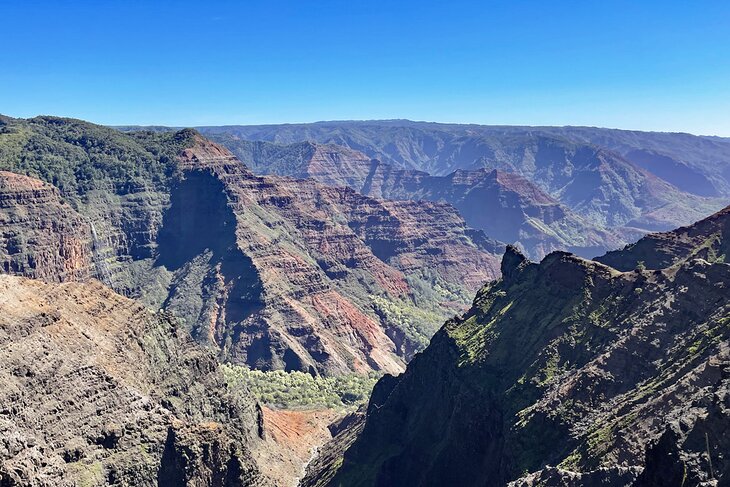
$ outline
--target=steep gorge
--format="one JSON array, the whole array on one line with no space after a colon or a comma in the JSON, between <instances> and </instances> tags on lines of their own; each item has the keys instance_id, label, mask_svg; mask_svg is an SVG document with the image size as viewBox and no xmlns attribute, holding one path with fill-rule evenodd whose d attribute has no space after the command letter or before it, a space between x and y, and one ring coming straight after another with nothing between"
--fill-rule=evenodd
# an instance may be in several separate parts
<instances>
[{"instance_id":1,"label":"steep gorge","mask_svg":"<svg viewBox=\"0 0 730 487\"><path fill-rule=\"evenodd\" d=\"M9 187L2 196L8 203L4 211L16 226L3 245L7 272L55 280L98 279L125 296L135 298L154 309L167 308L183 319L198 340L219 349L219 358L263 369L299 370L329 374L368 370L400 371L414 352L423 347L441 320L462 309L472 291L497 275L501 244L468 227L451 206L433 203L387 202L363 196L351 190L281 177L256 177L228 151L200 137L195 131L123 133L75 120L41 117L28 120L4 119L0 131L0 168L31 175L47 182L26 178L30 188L43 186L52 197L15 199ZM39 228L50 229L51 245L18 246L16 240L37 232ZM74 249L56 254L56 241L76 242ZM23 205L31 205L35 219L22 220ZM40 272L23 262L41 262L49 268ZM53 225L58 218L74 223Z\"/></svg>"}]
</instances>

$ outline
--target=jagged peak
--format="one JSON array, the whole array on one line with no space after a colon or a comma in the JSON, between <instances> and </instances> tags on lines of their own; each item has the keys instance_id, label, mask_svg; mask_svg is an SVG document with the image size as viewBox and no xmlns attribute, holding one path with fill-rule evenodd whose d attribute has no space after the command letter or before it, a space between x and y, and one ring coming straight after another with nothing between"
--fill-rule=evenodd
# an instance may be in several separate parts
<instances>
[{"instance_id":1,"label":"jagged peak","mask_svg":"<svg viewBox=\"0 0 730 487\"><path fill-rule=\"evenodd\" d=\"M501 262L500 270L505 281L510 281L514 279L529 261L524 255L516 246L509 244L507 246Z\"/></svg>"}]
</instances>

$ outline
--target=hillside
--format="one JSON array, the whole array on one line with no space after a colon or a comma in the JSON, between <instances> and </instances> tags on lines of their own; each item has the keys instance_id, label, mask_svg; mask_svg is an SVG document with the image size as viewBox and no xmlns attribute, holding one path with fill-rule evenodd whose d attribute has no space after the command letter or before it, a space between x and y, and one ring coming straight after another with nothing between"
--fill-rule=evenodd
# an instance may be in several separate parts
<instances>
[{"instance_id":1,"label":"hillside","mask_svg":"<svg viewBox=\"0 0 730 487\"><path fill-rule=\"evenodd\" d=\"M471 310L461 317L448 321L432 340L428 348L414 358L403 375L384 378L374 387L363 432L346 452L341 468L330 485L466 485L516 485L724 485L728 479L728 394L730 390L729 304L730 267L720 259L709 261L696 251L677 253L670 267L652 271L639 269L626 272L560 252L550 254L538 264L529 262L511 247L502 259L502 280L486 285L477 295ZM689 234L698 242L713 239L713 248L725 248L724 236L715 230L727 226L728 209L694 226L662 235L662 242L686 242Z\"/></svg>"},{"instance_id":2,"label":"hillside","mask_svg":"<svg viewBox=\"0 0 730 487\"><path fill-rule=\"evenodd\" d=\"M0 274L0 480L2 486L157 485L236 485L255 486L274 485L260 474L251 452L261 446L261 411L245 388L229 391L214 356L192 341L170 314L153 312L97 283L51 283Z\"/></svg>"},{"instance_id":3,"label":"hillside","mask_svg":"<svg viewBox=\"0 0 730 487\"><path fill-rule=\"evenodd\" d=\"M255 176L228 151L200 137L195 131L125 133L75 120L41 117L28 120L9 120L0 127L0 181L0 221L13 222L3 229L0 254L2 268L8 272L55 281L95 277L122 294L139 300L154 309L164 308L183 318L198 341L218 347L220 358L262 369L300 370L328 374L377 370L398 372L415 351L423 347L441 321L462 309L471 293L486 281L498 277L498 257L503 245L468 227L452 206L437 203L389 202L366 197L349 190L288 178Z\"/></svg>"}]
</instances>

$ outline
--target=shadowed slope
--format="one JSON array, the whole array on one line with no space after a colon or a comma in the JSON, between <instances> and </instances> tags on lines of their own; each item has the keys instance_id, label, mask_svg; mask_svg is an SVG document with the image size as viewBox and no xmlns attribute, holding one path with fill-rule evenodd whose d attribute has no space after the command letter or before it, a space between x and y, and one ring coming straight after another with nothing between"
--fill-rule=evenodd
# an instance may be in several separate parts
<instances>
[{"instance_id":1,"label":"shadowed slope","mask_svg":"<svg viewBox=\"0 0 730 487\"><path fill-rule=\"evenodd\" d=\"M552 253L539 264L530 263L509 248L503 260L503 279L480 290L469 313L446 323L423 353L414 358L402 376L384 378L375 386L363 432L345 455L342 467L330 485L485 485L503 485L513 480L515 485L563 485L565 481L585 485L697 485L713 478L724 480L729 468L723 453L729 448L727 432L729 421L726 403L730 394L730 306L727 289L730 285L730 265L700 259L690 254L667 270L623 272L564 253ZM707 223L701 222L688 233L700 233ZM712 218L727 221L727 211ZM677 235L687 234L688 229L679 229Z\"/></svg>"}]
</instances>

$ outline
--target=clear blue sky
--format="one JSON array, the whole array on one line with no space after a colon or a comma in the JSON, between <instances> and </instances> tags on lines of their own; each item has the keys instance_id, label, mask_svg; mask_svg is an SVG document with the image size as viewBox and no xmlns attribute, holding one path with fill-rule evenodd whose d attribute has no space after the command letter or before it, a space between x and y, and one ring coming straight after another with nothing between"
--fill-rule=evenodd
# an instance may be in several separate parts
<instances>
[{"instance_id":1,"label":"clear blue sky","mask_svg":"<svg viewBox=\"0 0 730 487\"><path fill-rule=\"evenodd\" d=\"M70 116L108 124L155 124L182 125L304 122L317 120L403 118L419 120L497 124L593 125L637 129L681 131L730 136L730 1L462 1L289 0L207 1L68 1L0 0L0 113L23 117L45 114Z\"/></svg>"}]
</instances>

